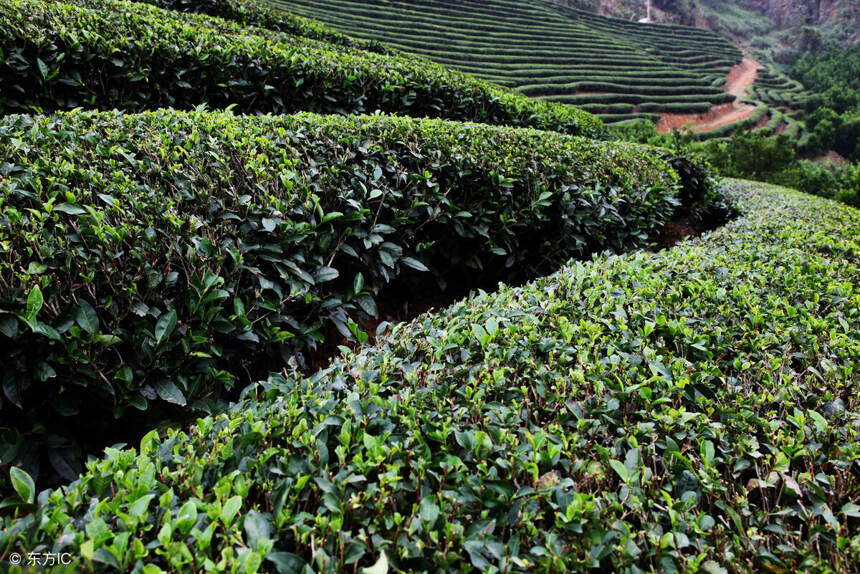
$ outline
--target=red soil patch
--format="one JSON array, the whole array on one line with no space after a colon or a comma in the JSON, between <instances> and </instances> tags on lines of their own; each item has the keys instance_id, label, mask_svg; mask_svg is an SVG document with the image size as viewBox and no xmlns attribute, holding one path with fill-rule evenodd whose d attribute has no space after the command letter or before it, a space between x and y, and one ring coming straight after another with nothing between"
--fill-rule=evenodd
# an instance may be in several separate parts
<instances>
[{"instance_id":1,"label":"red soil patch","mask_svg":"<svg viewBox=\"0 0 860 574\"><path fill-rule=\"evenodd\" d=\"M732 68L723 87L726 92L735 96L737 100L733 103L714 106L708 112L700 114L661 114L661 118L657 124L658 133L667 133L675 129L685 126L690 126L693 132L701 132L713 130L725 124L746 119L756 107L736 101L743 99L749 86L753 84L757 76L758 63L751 59L745 57L741 63Z\"/></svg>"}]
</instances>

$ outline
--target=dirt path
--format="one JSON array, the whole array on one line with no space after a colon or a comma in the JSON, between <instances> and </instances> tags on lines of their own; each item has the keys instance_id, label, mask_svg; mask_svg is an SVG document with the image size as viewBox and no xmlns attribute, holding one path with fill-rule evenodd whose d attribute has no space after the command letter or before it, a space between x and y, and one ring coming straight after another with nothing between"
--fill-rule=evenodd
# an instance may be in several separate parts
<instances>
[{"instance_id":1,"label":"dirt path","mask_svg":"<svg viewBox=\"0 0 860 574\"><path fill-rule=\"evenodd\" d=\"M740 103L746 94L748 87L752 85L757 77L758 63L750 58L744 57L741 63L732 68L723 87L726 92L736 96L737 100L730 104L725 104L712 107L708 112L701 114L663 114L657 125L658 133L666 133L689 124L694 132L701 132L713 130L725 124L746 119L756 107L752 105Z\"/></svg>"}]
</instances>

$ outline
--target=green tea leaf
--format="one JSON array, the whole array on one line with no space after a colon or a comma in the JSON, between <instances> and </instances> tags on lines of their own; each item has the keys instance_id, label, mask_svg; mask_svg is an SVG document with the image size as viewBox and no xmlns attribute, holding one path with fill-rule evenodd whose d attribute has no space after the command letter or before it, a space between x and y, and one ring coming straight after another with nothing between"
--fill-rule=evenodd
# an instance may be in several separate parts
<instances>
[{"instance_id":1,"label":"green tea leaf","mask_svg":"<svg viewBox=\"0 0 860 574\"><path fill-rule=\"evenodd\" d=\"M609 464L615 471L619 476L624 483L626 483L629 481L629 477L627 469L624 464L620 461L615 459L610 459Z\"/></svg>"},{"instance_id":2,"label":"green tea leaf","mask_svg":"<svg viewBox=\"0 0 860 574\"><path fill-rule=\"evenodd\" d=\"M78 310L76 314L76 321L81 328L88 333L93 334L97 332L99 327L99 319L96 311L91 304L84 300L80 300Z\"/></svg>"},{"instance_id":3,"label":"green tea leaf","mask_svg":"<svg viewBox=\"0 0 860 574\"><path fill-rule=\"evenodd\" d=\"M171 309L170 311L162 315L158 320L156 324L155 330L156 344L159 345L172 334L177 324L177 313L175 309Z\"/></svg>"},{"instance_id":4,"label":"green tea leaf","mask_svg":"<svg viewBox=\"0 0 860 574\"><path fill-rule=\"evenodd\" d=\"M255 510L251 510L245 516L244 523L244 527L247 537L248 546L252 548L257 548L260 543L271 539L273 529L270 518L263 514Z\"/></svg>"},{"instance_id":5,"label":"green tea leaf","mask_svg":"<svg viewBox=\"0 0 860 574\"><path fill-rule=\"evenodd\" d=\"M402 257L401 262L407 266L419 271L428 272L429 270L422 262L416 259L409 257Z\"/></svg>"},{"instance_id":6,"label":"green tea leaf","mask_svg":"<svg viewBox=\"0 0 860 574\"><path fill-rule=\"evenodd\" d=\"M339 276L338 270L331 267L322 267L317 271L316 275L316 279L317 283L322 283L333 280Z\"/></svg>"},{"instance_id":7,"label":"green tea leaf","mask_svg":"<svg viewBox=\"0 0 860 574\"><path fill-rule=\"evenodd\" d=\"M271 552L266 555L265 559L273 563L277 570L278 574L304 574L307 570L308 566L304 559L295 554L287 552Z\"/></svg>"},{"instance_id":8,"label":"green tea leaf","mask_svg":"<svg viewBox=\"0 0 860 574\"><path fill-rule=\"evenodd\" d=\"M153 386L160 398L165 401L182 406L186 406L186 398L180 389L172 382L165 379L161 379L154 382Z\"/></svg>"},{"instance_id":9,"label":"green tea leaf","mask_svg":"<svg viewBox=\"0 0 860 574\"><path fill-rule=\"evenodd\" d=\"M432 523L436 521L440 513L438 506L436 505L434 497L429 496L422 498L419 510L419 515L422 520Z\"/></svg>"},{"instance_id":10,"label":"green tea leaf","mask_svg":"<svg viewBox=\"0 0 860 574\"><path fill-rule=\"evenodd\" d=\"M64 203L58 205L54 207L53 211L65 213L71 215L80 215L88 213L85 209L78 205L73 204L69 203Z\"/></svg>"},{"instance_id":11,"label":"green tea leaf","mask_svg":"<svg viewBox=\"0 0 860 574\"><path fill-rule=\"evenodd\" d=\"M174 525L183 535L186 535L195 524L198 516L198 512L195 503L192 501L187 501L181 508L176 518Z\"/></svg>"},{"instance_id":12,"label":"green tea leaf","mask_svg":"<svg viewBox=\"0 0 860 574\"><path fill-rule=\"evenodd\" d=\"M32 288L28 296L26 307L26 317L28 322L32 323L36 316L43 306L44 300L40 287L37 285Z\"/></svg>"},{"instance_id":13,"label":"green tea leaf","mask_svg":"<svg viewBox=\"0 0 860 574\"><path fill-rule=\"evenodd\" d=\"M4 316L0 315L0 332L8 338L14 339L18 334L19 331L18 326L18 318L11 316Z\"/></svg>"},{"instance_id":14,"label":"green tea leaf","mask_svg":"<svg viewBox=\"0 0 860 574\"><path fill-rule=\"evenodd\" d=\"M28 504L34 503L35 499L35 484L31 477L24 471L18 467L12 466L10 469L10 477L13 487L18 494L22 501Z\"/></svg>"},{"instance_id":15,"label":"green tea leaf","mask_svg":"<svg viewBox=\"0 0 860 574\"><path fill-rule=\"evenodd\" d=\"M364 568L361 570L362 574L387 574L389 567L388 560L385 551L382 551L380 556L376 563L373 566Z\"/></svg>"},{"instance_id":16,"label":"green tea leaf","mask_svg":"<svg viewBox=\"0 0 860 574\"><path fill-rule=\"evenodd\" d=\"M855 518L860 518L860 505L855 504L851 503L845 503L841 508L839 512L848 516Z\"/></svg>"},{"instance_id":17,"label":"green tea leaf","mask_svg":"<svg viewBox=\"0 0 860 574\"><path fill-rule=\"evenodd\" d=\"M224 504L220 516L225 525L229 525L233 520L240 509L243 501L241 496L237 495L227 500Z\"/></svg>"},{"instance_id":18,"label":"green tea leaf","mask_svg":"<svg viewBox=\"0 0 860 574\"><path fill-rule=\"evenodd\" d=\"M142 517L146 512L151 501L156 496L153 494L146 494L137 499L129 508L129 515L135 518Z\"/></svg>"}]
</instances>

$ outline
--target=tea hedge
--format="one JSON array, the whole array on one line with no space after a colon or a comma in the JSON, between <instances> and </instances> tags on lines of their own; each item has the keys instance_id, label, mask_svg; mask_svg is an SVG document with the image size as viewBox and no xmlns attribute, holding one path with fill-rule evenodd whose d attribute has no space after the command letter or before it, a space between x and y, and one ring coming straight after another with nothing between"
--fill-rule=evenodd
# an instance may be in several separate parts
<instances>
[{"instance_id":1,"label":"tea hedge","mask_svg":"<svg viewBox=\"0 0 860 574\"><path fill-rule=\"evenodd\" d=\"M242 386L318 343L333 326L344 336L360 336L355 323L376 313L379 290L396 279L401 287L437 291L445 282L468 275L520 280L553 268L575 254L643 245L680 207L704 212L718 203L704 178L686 173L684 161L646 149L531 130L381 116L237 116L227 113L160 111L141 114L77 112L38 117L10 116L0 119L0 323L2 385L0 460L24 459L32 472L38 468L39 444L48 445L56 471L71 479L75 438L102 437L105 425L131 407L144 411L154 403L204 408L235 384Z\"/></svg>"},{"instance_id":2,"label":"tea hedge","mask_svg":"<svg viewBox=\"0 0 860 574\"><path fill-rule=\"evenodd\" d=\"M674 103L656 103L644 102L637 107L640 112L686 113L705 113L711 108L711 104L706 102Z\"/></svg>"},{"instance_id":3,"label":"tea hedge","mask_svg":"<svg viewBox=\"0 0 860 574\"><path fill-rule=\"evenodd\" d=\"M763 185L728 183L746 215L706 237L661 252L596 257L519 288L502 287L494 294L480 293L445 310L393 326L371 346L349 350L313 378L274 374L229 413L201 419L186 432L149 433L136 449L109 449L72 485L37 495L23 472L16 471L18 496L8 502L0 540L0 554L61 551L80 557L74 568L108 571L358 572L413 571L557 572L591 570L623 572L852 571L860 560L860 397L856 375L860 370L860 212L842 205Z\"/></svg>"},{"instance_id":4,"label":"tea hedge","mask_svg":"<svg viewBox=\"0 0 860 574\"><path fill-rule=\"evenodd\" d=\"M632 120L638 121L645 120L655 122L661 118L660 114L650 113L631 113L629 114L598 114L598 117L608 125L619 122L631 121Z\"/></svg>"},{"instance_id":5,"label":"tea hedge","mask_svg":"<svg viewBox=\"0 0 860 574\"><path fill-rule=\"evenodd\" d=\"M584 92L591 92L621 94L634 94L646 96L685 96L718 95L725 96L725 92L718 88L706 87L695 85L649 85L645 86L636 84L631 85L614 82L588 80L569 84L538 84L517 88L524 94L534 96L559 95L567 93Z\"/></svg>"},{"instance_id":6,"label":"tea hedge","mask_svg":"<svg viewBox=\"0 0 860 574\"><path fill-rule=\"evenodd\" d=\"M507 125L529 126L572 134L600 136L604 129L597 117L568 106L535 100L420 59L392 54L377 54L259 28L246 28L238 23L203 15L178 13L143 4L113 0L78 0L76 4L47 0L11 0L0 5L0 78L5 88L0 94L0 112L65 109L82 106L134 110L168 107L188 109L203 104L220 109L234 104L241 113L284 113L300 111L335 113L390 112Z\"/></svg>"},{"instance_id":7,"label":"tea hedge","mask_svg":"<svg viewBox=\"0 0 860 574\"><path fill-rule=\"evenodd\" d=\"M554 101L569 103L575 105L582 103L632 103L636 104L645 103L688 103L692 105L697 105L704 102L716 105L734 102L735 98L732 94L724 93L693 95L648 95L604 93L596 93L594 94L580 94L556 96L552 97Z\"/></svg>"}]
</instances>

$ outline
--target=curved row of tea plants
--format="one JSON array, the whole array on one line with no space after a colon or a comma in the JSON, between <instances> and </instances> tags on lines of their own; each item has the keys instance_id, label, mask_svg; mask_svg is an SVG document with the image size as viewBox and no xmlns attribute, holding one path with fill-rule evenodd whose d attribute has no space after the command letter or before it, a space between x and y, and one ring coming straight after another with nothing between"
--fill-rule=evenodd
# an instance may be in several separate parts
<instances>
[{"instance_id":1,"label":"curved row of tea plants","mask_svg":"<svg viewBox=\"0 0 860 574\"><path fill-rule=\"evenodd\" d=\"M596 117L566 105L537 101L422 59L394 54L378 54L261 28L246 28L239 23L205 15L176 13L144 4L111 0L78 0L74 3L50 0L11 0L0 5L0 79L5 87L0 94L0 112L65 109L81 106L133 110L163 107L192 108L202 104L217 108L233 105L243 113L286 113L298 111L337 113L389 112L495 124L527 126L573 134L600 136L604 127Z\"/></svg>"},{"instance_id":2,"label":"curved row of tea plants","mask_svg":"<svg viewBox=\"0 0 860 574\"><path fill-rule=\"evenodd\" d=\"M740 58L740 52L726 41L709 32L690 28L667 26L644 26L570 9L549 1L491 0L468 2L437 0L422 2L367 0L268 0L271 5L309 17L316 18L337 29L358 37L377 40L400 50L425 56L437 62L519 90L524 93L567 102L571 95L580 94L575 101L586 105L609 101L634 104L644 101L662 103L660 96L691 95L690 104L684 111L694 112L714 102L713 95L722 102L734 99L714 86ZM650 100L642 99L647 95L656 96Z\"/></svg>"},{"instance_id":3,"label":"curved row of tea plants","mask_svg":"<svg viewBox=\"0 0 860 574\"><path fill-rule=\"evenodd\" d=\"M783 105L796 108L803 108L809 94L799 82L790 78L773 68L759 68L758 76L752 87L760 99L768 104Z\"/></svg>"},{"instance_id":4,"label":"curved row of tea plants","mask_svg":"<svg viewBox=\"0 0 860 574\"><path fill-rule=\"evenodd\" d=\"M517 288L474 296L445 310L394 326L371 347L349 351L311 378L288 374L270 377L229 413L201 419L187 431L150 432L136 449L109 449L72 485L37 495L27 475L15 469L17 495L0 534L0 554L69 551L79 567L100 571L352 572L375 563L367 572L404 571L554 572L592 570L626 572L851 571L860 560L860 397L856 375L860 367L860 212L842 205L760 185L732 183L732 193L741 200L746 215L701 240L656 253L642 252L572 264L554 275Z\"/></svg>"},{"instance_id":5,"label":"curved row of tea plants","mask_svg":"<svg viewBox=\"0 0 860 574\"><path fill-rule=\"evenodd\" d=\"M9 116L0 120L0 324L2 387L2 460L25 459L31 469L38 467L39 444L49 444L56 471L71 479L75 447L68 432L102 441L99 427L118 417L167 403L200 408L223 397L227 387L246 384L332 333L360 337L355 323L376 314L378 293L395 279L404 291L465 276L517 280L547 271L575 254L642 245L671 218L681 202L688 208L710 210L715 199L679 158L662 159L653 150L532 130L382 116L234 116L228 113L160 111L140 114L77 112L37 117ZM677 169L688 185L679 191Z\"/></svg>"},{"instance_id":6,"label":"curved row of tea plants","mask_svg":"<svg viewBox=\"0 0 860 574\"><path fill-rule=\"evenodd\" d=\"M622 103L645 104L687 104L691 106L695 106L705 102L715 105L730 103L735 99L732 94L722 92L702 95L662 95L616 94L604 93L552 96L552 100L576 105L588 103Z\"/></svg>"},{"instance_id":7,"label":"curved row of tea plants","mask_svg":"<svg viewBox=\"0 0 860 574\"><path fill-rule=\"evenodd\" d=\"M736 130L747 127L755 126L768 116L770 109L767 105L759 104L751 113L747 118L723 124L718 127L706 132L698 132L693 135L696 140L714 140L731 136Z\"/></svg>"},{"instance_id":8,"label":"curved row of tea plants","mask_svg":"<svg viewBox=\"0 0 860 574\"><path fill-rule=\"evenodd\" d=\"M809 92L798 82L788 77L773 67L763 67L758 70L758 76L753 85L747 89L747 100L753 103L763 102L768 105L770 112L770 119L768 124L759 129L769 135L780 133L785 133L793 140L798 140L799 147L804 148L803 142L808 136L805 124L795 121L804 117L803 109L809 96Z\"/></svg>"},{"instance_id":9,"label":"curved row of tea plants","mask_svg":"<svg viewBox=\"0 0 860 574\"><path fill-rule=\"evenodd\" d=\"M661 118L661 114L653 113L635 112L637 113L621 114L599 114L598 117L608 124L616 124L621 122L638 121L645 120L651 122L656 122Z\"/></svg>"}]
</instances>

